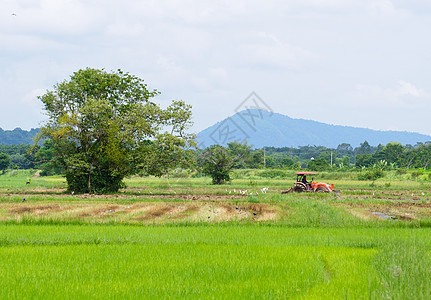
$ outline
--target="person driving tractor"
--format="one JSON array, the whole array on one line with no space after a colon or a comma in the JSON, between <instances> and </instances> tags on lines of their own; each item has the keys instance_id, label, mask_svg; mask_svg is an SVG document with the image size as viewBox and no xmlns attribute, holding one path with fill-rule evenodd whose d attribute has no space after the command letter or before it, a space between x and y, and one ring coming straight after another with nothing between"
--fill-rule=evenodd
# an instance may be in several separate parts
<instances>
[{"instance_id":1,"label":"person driving tractor","mask_svg":"<svg viewBox=\"0 0 431 300\"><path fill-rule=\"evenodd\" d=\"M310 184L311 183L307 182L306 176L303 176L302 180L300 181L306 185L307 189L310 187Z\"/></svg>"},{"instance_id":2,"label":"person driving tractor","mask_svg":"<svg viewBox=\"0 0 431 300\"><path fill-rule=\"evenodd\" d=\"M298 172L296 173L297 177L294 186L289 189L285 191L282 191L282 194L293 192L298 192L296 193L305 192L332 192L339 193L339 190L334 190L334 184L329 184L321 182L314 182L312 177L310 182L307 181L306 175L316 175L316 173L310 172Z\"/></svg>"}]
</instances>

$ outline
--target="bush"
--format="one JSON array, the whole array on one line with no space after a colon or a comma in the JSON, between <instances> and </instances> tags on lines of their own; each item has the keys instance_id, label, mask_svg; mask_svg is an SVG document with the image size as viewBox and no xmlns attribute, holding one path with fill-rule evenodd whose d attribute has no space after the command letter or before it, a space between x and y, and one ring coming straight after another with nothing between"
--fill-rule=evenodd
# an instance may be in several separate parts
<instances>
[{"instance_id":1,"label":"bush","mask_svg":"<svg viewBox=\"0 0 431 300\"><path fill-rule=\"evenodd\" d=\"M300 171L302 169L301 164L300 162L295 162L294 164L289 167L289 169L297 171Z\"/></svg>"},{"instance_id":2,"label":"bush","mask_svg":"<svg viewBox=\"0 0 431 300\"><path fill-rule=\"evenodd\" d=\"M399 175L403 175L407 173L407 170L403 168L399 168L401 169L397 169L396 173Z\"/></svg>"},{"instance_id":3,"label":"bush","mask_svg":"<svg viewBox=\"0 0 431 300\"><path fill-rule=\"evenodd\" d=\"M417 179L419 176L424 174L424 171L419 169L420 170L415 171L411 173L411 178L413 179Z\"/></svg>"},{"instance_id":4,"label":"bush","mask_svg":"<svg viewBox=\"0 0 431 300\"><path fill-rule=\"evenodd\" d=\"M342 171L339 171L335 172L319 172L317 176L317 178L321 179L332 180L352 180L357 178L356 173L351 171L347 172Z\"/></svg>"},{"instance_id":5,"label":"bush","mask_svg":"<svg viewBox=\"0 0 431 300\"><path fill-rule=\"evenodd\" d=\"M177 168L175 169L170 171L167 175L168 177L173 178L187 178L194 177L192 176L199 172L189 169Z\"/></svg>"},{"instance_id":6,"label":"bush","mask_svg":"<svg viewBox=\"0 0 431 300\"><path fill-rule=\"evenodd\" d=\"M274 170L268 169L270 170L266 170L259 174L260 177L267 178L272 178L270 179L279 178L287 178L287 174L285 171L281 170Z\"/></svg>"},{"instance_id":7,"label":"bush","mask_svg":"<svg viewBox=\"0 0 431 300\"><path fill-rule=\"evenodd\" d=\"M371 180L373 181L379 178L385 177L384 176L384 171L380 169L369 169L364 172L362 172L358 173L358 180Z\"/></svg>"}]
</instances>

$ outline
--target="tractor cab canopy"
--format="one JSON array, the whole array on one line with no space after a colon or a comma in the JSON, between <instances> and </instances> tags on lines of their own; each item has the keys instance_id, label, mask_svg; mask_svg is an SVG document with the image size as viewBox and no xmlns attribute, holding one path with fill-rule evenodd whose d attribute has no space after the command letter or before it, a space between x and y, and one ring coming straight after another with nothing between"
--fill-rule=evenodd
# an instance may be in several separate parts
<instances>
[{"instance_id":1,"label":"tractor cab canopy","mask_svg":"<svg viewBox=\"0 0 431 300\"><path fill-rule=\"evenodd\" d=\"M310 172L298 172L296 173L297 177L297 182L301 182L304 176L309 175L316 175L316 173Z\"/></svg>"}]
</instances>

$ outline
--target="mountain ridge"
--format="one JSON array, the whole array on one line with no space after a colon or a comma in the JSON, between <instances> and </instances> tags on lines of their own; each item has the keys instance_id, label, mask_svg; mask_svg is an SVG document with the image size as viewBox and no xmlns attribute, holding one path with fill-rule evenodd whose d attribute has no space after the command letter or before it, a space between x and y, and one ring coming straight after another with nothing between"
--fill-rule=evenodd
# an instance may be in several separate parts
<instances>
[{"instance_id":1,"label":"mountain ridge","mask_svg":"<svg viewBox=\"0 0 431 300\"><path fill-rule=\"evenodd\" d=\"M310 145L315 145L335 148L342 143L347 143L353 146L358 146L366 140L371 145L386 144L390 142L399 142L404 145L409 144L414 145L419 142L424 142L431 141L431 136L414 132L400 131L392 131L376 130L365 128L340 125L333 125L311 120L299 119L295 119L288 116L261 109L246 109L235 114L203 130L197 134L197 142L201 149L214 144L225 145L231 141L246 142L256 148L269 147L294 147Z\"/></svg>"},{"instance_id":2,"label":"mountain ridge","mask_svg":"<svg viewBox=\"0 0 431 300\"><path fill-rule=\"evenodd\" d=\"M370 145L375 146L392 142L398 142L404 145L409 144L414 145L419 142L431 141L431 136L414 132L375 130L366 128L328 124L312 120L290 118L286 115L260 109L245 109L203 130L197 134L197 142L200 149L215 144L226 145L231 141L246 142L256 148L269 147L295 147L313 145L335 148L342 143L347 143L354 147L358 146L366 140ZM0 127L0 144L6 145L19 144L32 144L34 138L41 129L33 128L27 131L18 127L12 130L4 130Z\"/></svg>"},{"instance_id":3,"label":"mountain ridge","mask_svg":"<svg viewBox=\"0 0 431 300\"><path fill-rule=\"evenodd\" d=\"M11 145L28 144L32 144L37 134L40 130L40 128L33 128L28 131L18 127L12 130L4 130L0 127L0 144L3 145Z\"/></svg>"}]
</instances>

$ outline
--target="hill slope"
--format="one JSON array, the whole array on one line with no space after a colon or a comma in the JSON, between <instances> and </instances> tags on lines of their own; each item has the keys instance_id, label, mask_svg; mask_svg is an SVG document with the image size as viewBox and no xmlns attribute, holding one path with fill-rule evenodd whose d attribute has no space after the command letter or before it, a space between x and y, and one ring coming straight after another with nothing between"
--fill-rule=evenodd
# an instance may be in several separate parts
<instances>
[{"instance_id":1,"label":"hill slope","mask_svg":"<svg viewBox=\"0 0 431 300\"><path fill-rule=\"evenodd\" d=\"M32 129L29 131L23 130L20 128L16 128L13 130L4 130L0 128L0 144L6 145L21 144L32 144L33 140L36 136L40 129Z\"/></svg>"},{"instance_id":2,"label":"hill slope","mask_svg":"<svg viewBox=\"0 0 431 300\"><path fill-rule=\"evenodd\" d=\"M247 140L248 144L252 145L256 148L261 148L265 146L284 147L293 147L309 145L323 146L335 148L342 143L348 143L355 147L366 140L371 145L386 144L392 141L401 143L414 145L418 142L422 142L431 141L431 136L411 132L391 131L380 131L362 128L335 125L331 125L310 120L298 119L294 119L284 115L257 109L250 109L241 111L234 115L200 132L197 136L198 144L200 148L204 148L210 145L215 144L225 145L230 142L234 141L243 142Z\"/></svg>"}]
</instances>

